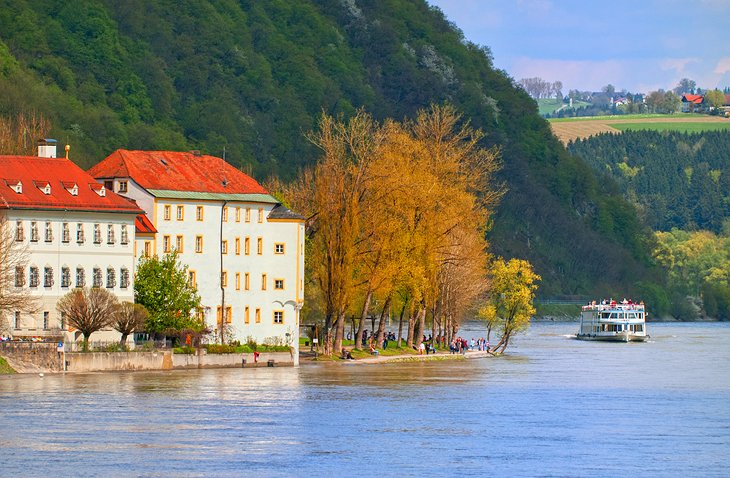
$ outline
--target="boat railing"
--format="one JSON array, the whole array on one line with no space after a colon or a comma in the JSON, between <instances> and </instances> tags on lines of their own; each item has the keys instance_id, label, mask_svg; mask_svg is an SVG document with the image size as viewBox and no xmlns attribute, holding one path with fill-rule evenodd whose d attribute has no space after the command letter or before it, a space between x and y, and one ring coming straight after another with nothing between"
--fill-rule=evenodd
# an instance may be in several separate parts
<instances>
[{"instance_id":1,"label":"boat railing","mask_svg":"<svg viewBox=\"0 0 730 478\"><path fill-rule=\"evenodd\" d=\"M636 311L644 311L645 307L643 303L635 304L637 303L611 303L607 304L590 304L582 306L582 311L629 311L627 310Z\"/></svg>"}]
</instances>

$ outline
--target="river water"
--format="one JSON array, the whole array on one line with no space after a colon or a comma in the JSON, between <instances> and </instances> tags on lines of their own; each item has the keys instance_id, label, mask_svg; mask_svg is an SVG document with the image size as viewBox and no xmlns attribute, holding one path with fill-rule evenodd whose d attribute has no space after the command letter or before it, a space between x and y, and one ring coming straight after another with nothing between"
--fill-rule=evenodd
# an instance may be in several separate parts
<instances>
[{"instance_id":1,"label":"river water","mask_svg":"<svg viewBox=\"0 0 730 478\"><path fill-rule=\"evenodd\" d=\"M0 377L0 476L366 476L678 476L689 477L730 476L730 323L649 324L650 343L615 344L577 341L568 337L577 330L577 323L537 323L517 339L504 358L400 364L310 364L295 368L232 369L161 372ZM464 335L481 335L476 324L469 324Z\"/></svg>"}]
</instances>

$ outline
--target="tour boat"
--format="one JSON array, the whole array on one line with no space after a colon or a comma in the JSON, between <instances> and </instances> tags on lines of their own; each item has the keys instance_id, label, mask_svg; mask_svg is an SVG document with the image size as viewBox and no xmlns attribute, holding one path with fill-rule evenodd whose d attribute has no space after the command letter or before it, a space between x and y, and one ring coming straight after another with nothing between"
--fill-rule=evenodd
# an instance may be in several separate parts
<instances>
[{"instance_id":1,"label":"tour boat","mask_svg":"<svg viewBox=\"0 0 730 478\"><path fill-rule=\"evenodd\" d=\"M582 307L579 332L576 337L583 340L592 340L626 342L633 341L644 341L648 339L645 320L646 314L643 302L637 304L626 300L619 302L605 300L598 304L594 301L590 304Z\"/></svg>"}]
</instances>

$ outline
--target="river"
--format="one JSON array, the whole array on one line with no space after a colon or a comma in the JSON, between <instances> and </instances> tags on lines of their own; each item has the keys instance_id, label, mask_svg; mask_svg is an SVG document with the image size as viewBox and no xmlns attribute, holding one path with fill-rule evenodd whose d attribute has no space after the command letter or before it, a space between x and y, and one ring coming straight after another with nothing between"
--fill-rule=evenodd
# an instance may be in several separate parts
<instances>
[{"instance_id":1,"label":"river","mask_svg":"<svg viewBox=\"0 0 730 478\"><path fill-rule=\"evenodd\" d=\"M276 368L0 377L0 476L263 476L532 476L728 476L730 472L730 323L650 323L651 342L622 344L577 341L568 337L577 330L577 323L536 323L500 358L401 364L311 364L295 368ZM480 335L476 324L467 325L465 335Z\"/></svg>"}]
</instances>

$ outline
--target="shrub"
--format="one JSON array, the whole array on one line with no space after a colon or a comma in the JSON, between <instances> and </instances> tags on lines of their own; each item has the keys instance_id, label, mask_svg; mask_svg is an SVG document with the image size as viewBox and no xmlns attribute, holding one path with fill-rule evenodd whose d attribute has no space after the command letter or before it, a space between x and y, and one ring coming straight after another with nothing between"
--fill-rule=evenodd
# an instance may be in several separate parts
<instances>
[{"instance_id":1,"label":"shrub","mask_svg":"<svg viewBox=\"0 0 730 478\"><path fill-rule=\"evenodd\" d=\"M178 354L185 354L192 355L196 353L196 349L194 347L188 346L184 346L182 347L177 347L173 348L173 353Z\"/></svg>"}]
</instances>

